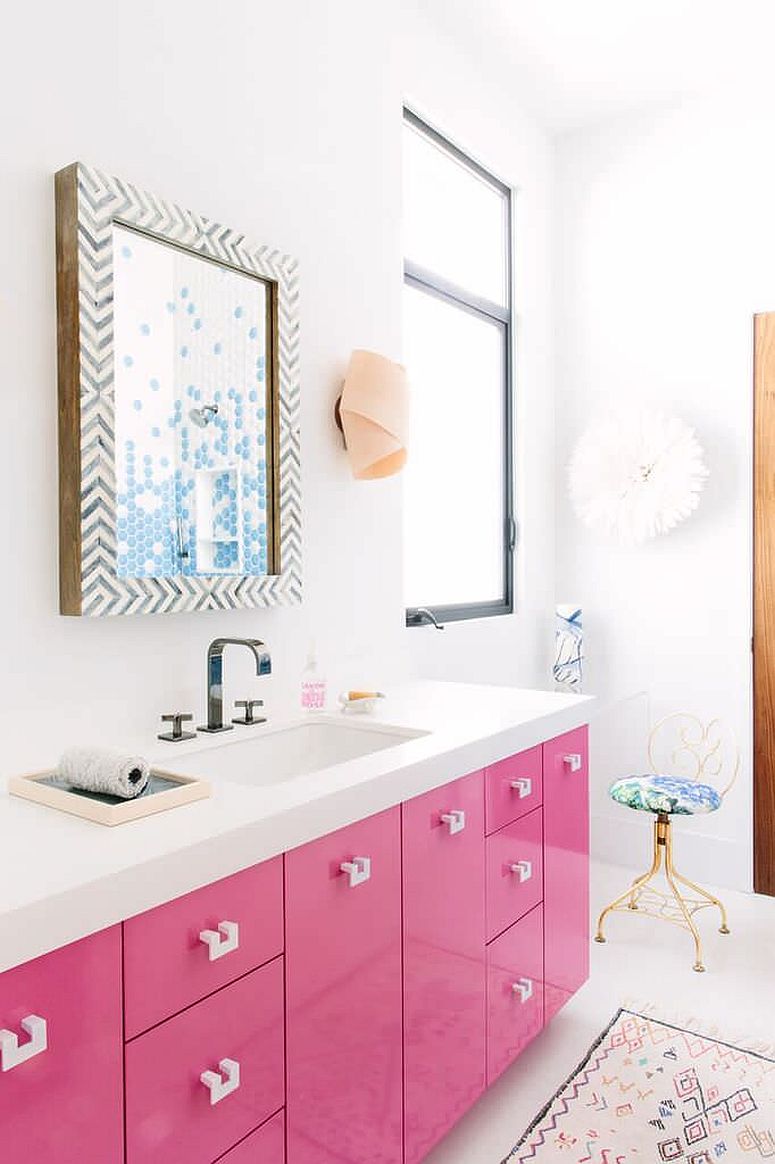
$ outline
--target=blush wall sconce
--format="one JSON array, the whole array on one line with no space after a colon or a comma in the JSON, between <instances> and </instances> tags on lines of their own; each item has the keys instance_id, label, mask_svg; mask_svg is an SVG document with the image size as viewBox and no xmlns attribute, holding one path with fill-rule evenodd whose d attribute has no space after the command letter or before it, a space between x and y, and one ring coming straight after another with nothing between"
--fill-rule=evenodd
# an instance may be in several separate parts
<instances>
[{"instance_id":1,"label":"blush wall sconce","mask_svg":"<svg viewBox=\"0 0 775 1164\"><path fill-rule=\"evenodd\" d=\"M352 354L342 389L334 408L335 422L342 432L354 478L359 479L374 479L394 475L402 469L407 460L408 387L405 369L400 365L375 352L355 349Z\"/></svg>"}]
</instances>

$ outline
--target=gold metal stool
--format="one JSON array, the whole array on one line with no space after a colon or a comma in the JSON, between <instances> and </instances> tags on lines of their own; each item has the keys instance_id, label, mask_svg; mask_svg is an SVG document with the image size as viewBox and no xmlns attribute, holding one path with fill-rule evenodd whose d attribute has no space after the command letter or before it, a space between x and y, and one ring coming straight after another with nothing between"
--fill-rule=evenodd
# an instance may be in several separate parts
<instances>
[{"instance_id":1,"label":"gold metal stool","mask_svg":"<svg viewBox=\"0 0 775 1164\"><path fill-rule=\"evenodd\" d=\"M658 723L650 735L648 753L653 772L666 771L656 761L661 746L668 737L674 737L667 770L677 775L651 775L621 779L611 786L610 794L615 801L633 809L654 814L653 855L650 868L602 910L597 923L596 942L606 942L602 926L609 913L632 911L686 928L692 933L695 946L694 971L705 971L700 933L694 921L694 913L714 905L721 913L721 934L729 934L726 909L718 898L676 871L672 853L672 816L716 811L737 778L739 767L739 750L732 744L732 777L721 792L705 781L719 777L726 765L727 756L719 721L714 719L706 726L694 716L677 712ZM662 870L669 892L658 889L653 883ZM694 896L683 894L679 886L688 888Z\"/></svg>"}]
</instances>

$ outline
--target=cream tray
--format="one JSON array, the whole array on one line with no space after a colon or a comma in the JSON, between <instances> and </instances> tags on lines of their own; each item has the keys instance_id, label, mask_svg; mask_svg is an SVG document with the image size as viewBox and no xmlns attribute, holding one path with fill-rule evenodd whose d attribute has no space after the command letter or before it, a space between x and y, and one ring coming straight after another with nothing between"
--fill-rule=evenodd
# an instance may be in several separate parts
<instances>
[{"instance_id":1,"label":"cream tray","mask_svg":"<svg viewBox=\"0 0 775 1164\"><path fill-rule=\"evenodd\" d=\"M12 795L42 804L105 825L111 826L135 820L185 804L204 799L211 795L210 783L200 779L154 770L143 793L131 800L76 788L50 771L11 777L8 782L8 791Z\"/></svg>"}]
</instances>

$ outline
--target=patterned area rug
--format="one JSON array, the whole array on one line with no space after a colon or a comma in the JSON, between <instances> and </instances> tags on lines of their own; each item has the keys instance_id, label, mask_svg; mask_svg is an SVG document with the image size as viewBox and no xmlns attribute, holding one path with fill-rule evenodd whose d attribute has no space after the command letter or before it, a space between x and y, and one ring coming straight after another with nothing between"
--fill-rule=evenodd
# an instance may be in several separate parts
<instances>
[{"instance_id":1,"label":"patterned area rug","mask_svg":"<svg viewBox=\"0 0 775 1164\"><path fill-rule=\"evenodd\" d=\"M681 1164L747 1164L775 1157L775 1058L622 1008L589 1051L587 1057L539 1115L506 1160L510 1163L562 1161L566 1164L656 1164L677 1161Z\"/></svg>"}]
</instances>

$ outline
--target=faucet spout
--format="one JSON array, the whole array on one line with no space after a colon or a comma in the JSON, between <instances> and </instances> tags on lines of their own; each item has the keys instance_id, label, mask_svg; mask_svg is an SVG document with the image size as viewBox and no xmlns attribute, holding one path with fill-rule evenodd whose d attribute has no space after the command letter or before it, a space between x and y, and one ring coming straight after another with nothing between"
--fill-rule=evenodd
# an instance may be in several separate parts
<instances>
[{"instance_id":1,"label":"faucet spout","mask_svg":"<svg viewBox=\"0 0 775 1164\"><path fill-rule=\"evenodd\" d=\"M207 653L207 724L198 729L203 732L214 733L232 730L233 725L223 723L223 655L225 647L229 645L242 646L250 650L254 657L258 676L271 674L271 657L263 641L256 639L249 639L221 637L212 640Z\"/></svg>"}]
</instances>

